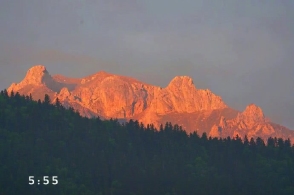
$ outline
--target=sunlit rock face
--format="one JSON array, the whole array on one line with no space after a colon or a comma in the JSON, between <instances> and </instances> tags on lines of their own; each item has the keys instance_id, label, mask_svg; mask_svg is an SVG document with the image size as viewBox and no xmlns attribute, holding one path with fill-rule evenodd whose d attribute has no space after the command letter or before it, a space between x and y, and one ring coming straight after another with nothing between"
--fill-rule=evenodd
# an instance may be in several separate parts
<instances>
[{"instance_id":1,"label":"sunlit rock face","mask_svg":"<svg viewBox=\"0 0 294 195\"><path fill-rule=\"evenodd\" d=\"M49 95L53 104L58 99L66 107L73 107L80 112L81 115L89 117L98 116L105 118L114 118L135 119L146 124L152 123L158 128L161 123L169 122L176 123L183 126L189 132L196 131L205 132L212 137L221 137L238 135L241 136L246 135L254 137L259 136L273 136L278 135L286 137L290 137L294 134L285 128L266 120L261 108L253 104L248 105L243 112L239 112L227 106L223 101L221 97L216 95L209 90L197 89L191 77L187 76L177 76L172 79L166 88L158 87L137 80L133 78L108 73L104 71L101 71L83 78L69 78L62 75L50 75L45 66L41 65L37 65L29 69L24 79L19 83L13 83L8 89L9 94L12 91L27 95L31 94L34 99L43 99L45 93Z\"/></svg>"},{"instance_id":2,"label":"sunlit rock face","mask_svg":"<svg viewBox=\"0 0 294 195\"><path fill-rule=\"evenodd\" d=\"M269 137L281 137L285 139L289 138L293 140L294 136L294 132L282 126L276 124L266 119L262 110L262 109L254 104L251 104L246 107L244 111L237 114L236 117L229 120L224 120L222 119L218 125L214 125L211 129L209 135L213 137L221 137L234 136L234 137L238 135L239 137L243 138L246 134L248 138L255 137L253 138L260 137L266 139Z\"/></svg>"}]
</instances>

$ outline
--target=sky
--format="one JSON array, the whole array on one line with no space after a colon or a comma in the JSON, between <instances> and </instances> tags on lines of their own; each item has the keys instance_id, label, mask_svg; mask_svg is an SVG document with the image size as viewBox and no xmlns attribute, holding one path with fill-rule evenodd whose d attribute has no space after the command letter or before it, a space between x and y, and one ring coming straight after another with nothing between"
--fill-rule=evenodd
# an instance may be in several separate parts
<instances>
[{"instance_id":1,"label":"sky","mask_svg":"<svg viewBox=\"0 0 294 195\"><path fill-rule=\"evenodd\" d=\"M266 116L272 120L294 130L294 9L294 0L249 0L245 1L235 0L100 0L1 0L0 17L0 88L4 89L9 87L12 82L20 82L24 77L28 69L34 65L41 64L45 66L51 75L60 74L71 77L83 77L103 70L111 73L130 76L151 84L163 87L167 86L171 79L177 75L184 75L192 77L196 88L209 89L216 94L221 96L229 106L242 111L249 103L254 103L262 108Z\"/></svg>"}]
</instances>

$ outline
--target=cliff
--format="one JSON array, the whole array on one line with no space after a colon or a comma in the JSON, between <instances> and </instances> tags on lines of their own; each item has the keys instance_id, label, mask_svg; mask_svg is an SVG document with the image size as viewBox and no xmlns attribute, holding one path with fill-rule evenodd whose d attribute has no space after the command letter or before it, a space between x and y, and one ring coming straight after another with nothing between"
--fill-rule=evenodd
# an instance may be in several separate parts
<instances>
[{"instance_id":1,"label":"cliff","mask_svg":"<svg viewBox=\"0 0 294 195\"><path fill-rule=\"evenodd\" d=\"M261 108L253 104L248 105L243 112L239 112L227 106L220 96L216 95L209 90L197 89L192 79L188 76L177 76L171 80L169 84L164 88L148 84L135 79L119 75L112 74L102 71L96 73L79 79L66 77L62 75L57 75L51 76L45 66L39 65L29 69L24 79L18 84L14 83L8 88L8 92L12 91L27 95L32 94L33 99L43 99L46 92L49 95L53 104L58 98L63 105L67 107L72 106L84 116L90 117L99 116L103 118L135 119L146 124L153 123L157 128L162 123L169 122L176 123L183 126L186 131L191 132L196 130L200 133L206 132L212 137L241 136L247 135L250 137L255 137L259 136L265 138L270 136L289 137L294 137L293 132L282 126L273 123L266 119Z\"/></svg>"}]
</instances>

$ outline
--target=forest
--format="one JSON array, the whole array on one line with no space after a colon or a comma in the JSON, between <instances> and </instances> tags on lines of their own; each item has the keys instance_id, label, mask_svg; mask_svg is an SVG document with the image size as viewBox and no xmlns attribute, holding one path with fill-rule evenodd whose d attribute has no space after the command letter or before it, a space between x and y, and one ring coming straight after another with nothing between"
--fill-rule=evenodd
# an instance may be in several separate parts
<instances>
[{"instance_id":1,"label":"forest","mask_svg":"<svg viewBox=\"0 0 294 195\"><path fill-rule=\"evenodd\" d=\"M196 132L188 134L177 124L165 123L158 130L151 124L145 125L133 120L123 123L115 119L105 120L83 117L72 108L66 109L58 100L53 105L48 95L42 100L34 101L31 96L23 96L12 91L9 95L5 89L0 94L0 195L101 195L253 195L269 195L273 194L284 195L294 195L294 147L289 140L274 137L266 140L242 137L213 138L209 137L204 133L200 136ZM52 176L58 176L58 183L54 185L52 181ZM48 176L50 180L49 184L44 184L44 176ZM29 176L34 176L34 184L30 185ZM41 179L41 185L37 184L37 179Z\"/></svg>"}]
</instances>

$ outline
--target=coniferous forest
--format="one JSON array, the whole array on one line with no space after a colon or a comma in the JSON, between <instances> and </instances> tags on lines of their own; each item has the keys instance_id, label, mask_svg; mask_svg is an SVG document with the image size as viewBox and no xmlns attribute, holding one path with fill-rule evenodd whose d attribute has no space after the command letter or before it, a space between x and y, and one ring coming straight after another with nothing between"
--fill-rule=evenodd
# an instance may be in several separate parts
<instances>
[{"instance_id":1,"label":"coniferous forest","mask_svg":"<svg viewBox=\"0 0 294 195\"><path fill-rule=\"evenodd\" d=\"M167 123L156 130L153 125L144 125L132 120L121 125L117 120L102 120L98 118L89 119L81 116L73 109L65 109L58 100L54 105L50 104L50 98L46 95L43 100L35 101L29 96L23 96L14 93L8 94L5 89L0 95L0 195L18 195L22 194L39 195L197 195L260 195L265 194L294 195L294 148L289 140L285 140L278 138L271 138L267 140L242 138L238 137L221 139L217 138L209 138L205 133L199 136L196 132L188 135L180 126ZM53 175L58 182L54 186ZM44 184L49 177L49 184ZM41 180L39 186L37 180Z\"/></svg>"}]
</instances>

